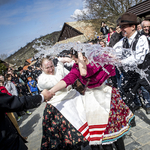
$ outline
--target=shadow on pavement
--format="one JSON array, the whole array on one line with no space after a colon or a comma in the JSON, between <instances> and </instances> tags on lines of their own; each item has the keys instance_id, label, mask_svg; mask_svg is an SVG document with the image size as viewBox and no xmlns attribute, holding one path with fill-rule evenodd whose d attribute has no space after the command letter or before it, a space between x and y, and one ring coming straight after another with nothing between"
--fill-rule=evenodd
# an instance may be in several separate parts
<instances>
[{"instance_id":1,"label":"shadow on pavement","mask_svg":"<svg viewBox=\"0 0 150 150\"><path fill-rule=\"evenodd\" d=\"M23 121L27 119L30 115L29 115L24 111L22 112L25 114L21 115L22 117L22 118L18 123L19 127L21 125ZM28 110L32 113L37 109L35 108L31 109ZM18 116L15 112L14 114L16 118L17 121ZM32 114L31 113L31 115L32 115Z\"/></svg>"},{"instance_id":2,"label":"shadow on pavement","mask_svg":"<svg viewBox=\"0 0 150 150\"><path fill-rule=\"evenodd\" d=\"M150 120L145 113L141 110L137 110L137 112L136 110L134 114L144 121L146 123L150 125Z\"/></svg>"},{"instance_id":3,"label":"shadow on pavement","mask_svg":"<svg viewBox=\"0 0 150 150\"><path fill-rule=\"evenodd\" d=\"M33 116L24 126L20 127L20 129L22 136L27 137L34 131L34 129L39 121L41 117L39 116L41 115L37 114Z\"/></svg>"}]
</instances>

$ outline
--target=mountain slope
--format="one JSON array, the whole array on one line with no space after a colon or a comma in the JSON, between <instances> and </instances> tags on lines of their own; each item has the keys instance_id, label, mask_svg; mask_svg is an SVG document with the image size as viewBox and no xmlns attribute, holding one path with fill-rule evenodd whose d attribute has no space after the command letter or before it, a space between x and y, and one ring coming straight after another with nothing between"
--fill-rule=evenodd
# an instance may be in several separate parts
<instances>
[{"instance_id":1,"label":"mountain slope","mask_svg":"<svg viewBox=\"0 0 150 150\"><path fill-rule=\"evenodd\" d=\"M33 57L33 56L39 51L34 48L35 46L39 47L43 45L48 46L50 46L54 45L57 41L60 34L60 31L55 31L57 32L54 32L50 34L44 35L46 36L41 36L41 37L34 40L26 45L27 46L22 47L16 52L7 58L6 57L5 61L18 67L20 66L24 66L25 60L26 60Z\"/></svg>"}]
</instances>

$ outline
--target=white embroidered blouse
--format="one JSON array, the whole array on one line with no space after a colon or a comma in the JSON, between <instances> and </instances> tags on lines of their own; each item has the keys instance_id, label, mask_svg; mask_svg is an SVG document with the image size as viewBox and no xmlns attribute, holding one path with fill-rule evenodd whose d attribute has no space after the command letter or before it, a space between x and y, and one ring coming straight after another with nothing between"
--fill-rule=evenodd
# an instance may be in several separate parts
<instances>
[{"instance_id":1,"label":"white embroidered blouse","mask_svg":"<svg viewBox=\"0 0 150 150\"><path fill-rule=\"evenodd\" d=\"M128 40L130 46L131 44L131 48L127 50L131 51L130 52L130 55L129 56L122 60L121 61L122 64L127 64L131 66L133 65L134 67L135 63L137 64L141 64L144 60L146 55L149 51L149 48L148 41L145 35L142 35L139 39L136 45L136 50L134 51L132 51L132 45L135 37L137 33L137 30ZM117 53L117 55L121 56L123 53L123 40L124 38L121 39L121 40L114 45L113 50L114 48Z\"/></svg>"},{"instance_id":2,"label":"white embroidered blouse","mask_svg":"<svg viewBox=\"0 0 150 150\"><path fill-rule=\"evenodd\" d=\"M62 63L59 61L57 65L57 67L55 67L55 71L54 75L50 75L46 74L43 72L42 73L38 78L38 84L37 84L40 91L45 90L43 89L48 89L48 90L50 89L57 84L60 80L66 76L69 72L66 68L65 70L63 63Z\"/></svg>"}]
</instances>

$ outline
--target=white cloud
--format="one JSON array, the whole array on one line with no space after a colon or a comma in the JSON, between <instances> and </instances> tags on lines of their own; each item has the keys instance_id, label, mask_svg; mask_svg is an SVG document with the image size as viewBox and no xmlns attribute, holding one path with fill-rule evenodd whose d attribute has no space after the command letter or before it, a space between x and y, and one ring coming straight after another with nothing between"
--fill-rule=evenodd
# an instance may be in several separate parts
<instances>
[{"instance_id":1,"label":"white cloud","mask_svg":"<svg viewBox=\"0 0 150 150\"><path fill-rule=\"evenodd\" d=\"M88 9L84 9L80 10L81 9L76 9L73 14L72 16L71 14L71 18L75 18L75 19L79 18L83 18L82 17L84 14L84 12L87 16L89 14L89 10Z\"/></svg>"},{"instance_id":2,"label":"white cloud","mask_svg":"<svg viewBox=\"0 0 150 150\"><path fill-rule=\"evenodd\" d=\"M80 9L76 9L74 12L73 16L74 14L74 16L81 15L83 14L81 10Z\"/></svg>"},{"instance_id":3,"label":"white cloud","mask_svg":"<svg viewBox=\"0 0 150 150\"><path fill-rule=\"evenodd\" d=\"M62 29L63 25L60 25L60 29Z\"/></svg>"}]
</instances>

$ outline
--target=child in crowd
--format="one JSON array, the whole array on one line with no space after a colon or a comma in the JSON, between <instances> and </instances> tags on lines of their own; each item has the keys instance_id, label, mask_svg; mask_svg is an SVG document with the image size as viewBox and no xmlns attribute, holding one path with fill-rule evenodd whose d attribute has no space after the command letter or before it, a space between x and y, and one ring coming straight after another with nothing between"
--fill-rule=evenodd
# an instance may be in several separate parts
<instances>
[{"instance_id":1,"label":"child in crowd","mask_svg":"<svg viewBox=\"0 0 150 150\"><path fill-rule=\"evenodd\" d=\"M39 91L38 93L38 89L36 81L31 78L33 77L28 77L27 80L28 78L28 83L27 84L29 91L32 96L37 95L38 95Z\"/></svg>"},{"instance_id":2,"label":"child in crowd","mask_svg":"<svg viewBox=\"0 0 150 150\"><path fill-rule=\"evenodd\" d=\"M102 47L106 47L106 43L103 39L102 41L101 39L100 44Z\"/></svg>"}]
</instances>

